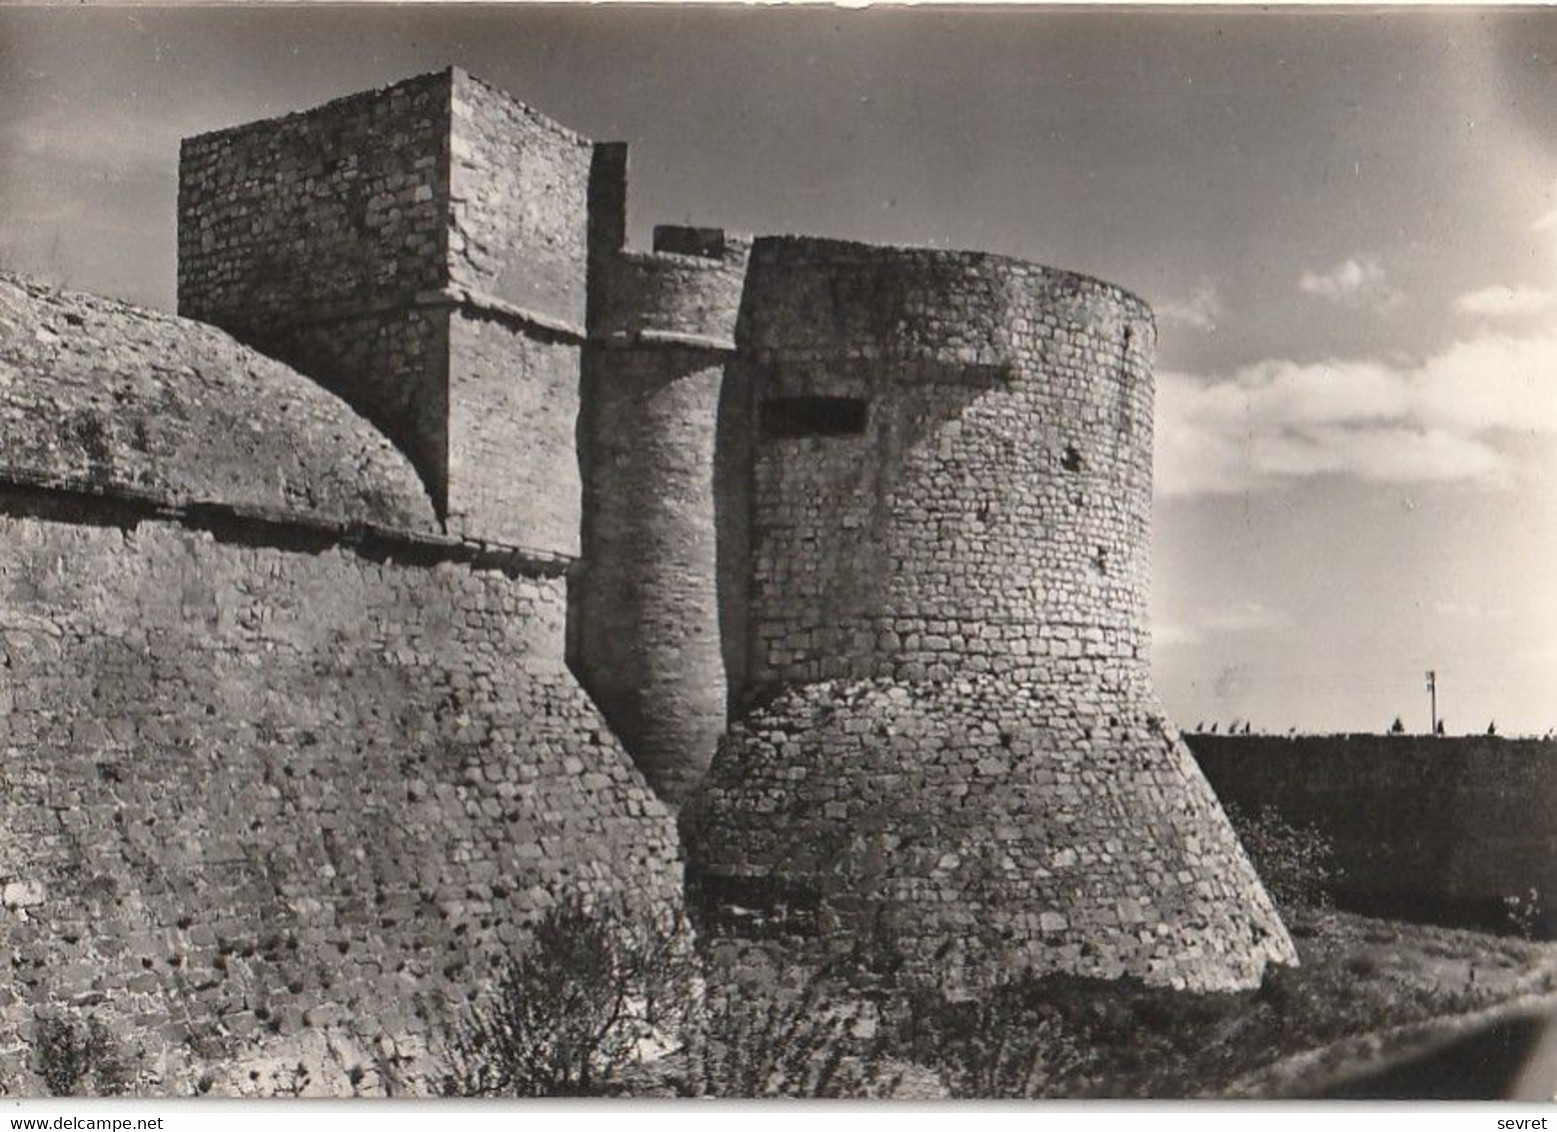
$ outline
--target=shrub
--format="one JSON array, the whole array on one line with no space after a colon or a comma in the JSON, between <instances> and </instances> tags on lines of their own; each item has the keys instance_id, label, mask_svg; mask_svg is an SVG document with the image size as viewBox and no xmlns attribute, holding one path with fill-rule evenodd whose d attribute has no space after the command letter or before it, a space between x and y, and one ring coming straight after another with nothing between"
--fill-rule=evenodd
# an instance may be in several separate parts
<instances>
[{"instance_id":1,"label":"shrub","mask_svg":"<svg viewBox=\"0 0 1557 1132\"><path fill-rule=\"evenodd\" d=\"M935 1067L954 1098L1027 1099L1091 1096L1171 1097L1194 1094L1239 1045L1229 1036L1247 1021L1250 995L1200 994L1147 985L1135 978L1103 979L1064 973L1027 971L1002 978L973 998L955 1001L931 992L914 997L897 1016L893 1052L909 1061Z\"/></svg>"},{"instance_id":2,"label":"shrub","mask_svg":"<svg viewBox=\"0 0 1557 1132\"><path fill-rule=\"evenodd\" d=\"M1544 923L1544 919L1539 890L1532 886L1524 896L1512 895L1504 897L1503 904L1508 925L1515 933L1528 940L1534 940L1541 934Z\"/></svg>"},{"instance_id":3,"label":"shrub","mask_svg":"<svg viewBox=\"0 0 1557 1132\"><path fill-rule=\"evenodd\" d=\"M686 1095L737 1098L776 1097L803 1098L840 1098L891 1095L902 1079L902 1071L884 1059L880 1031L868 1002L836 995L826 969L814 972L798 993L771 987L757 994L723 991L716 1004L701 1011L686 1050L686 1075L681 1089Z\"/></svg>"},{"instance_id":4,"label":"shrub","mask_svg":"<svg viewBox=\"0 0 1557 1132\"><path fill-rule=\"evenodd\" d=\"M1368 979L1377 977L1383 971L1383 966L1378 956L1369 952L1361 952L1347 957L1343 965L1345 970L1350 974L1359 978Z\"/></svg>"},{"instance_id":5,"label":"shrub","mask_svg":"<svg viewBox=\"0 0 1557 1132\"><path fill-rule=\"evenodd\" d=\"M492 987L476 1000L445 1041L448 1069L442 1091L451 1096L597 1096L621 1093L623 1071L677 1042L699 990L689 931L683 918L635 913L615 902L592 906L570 897L551 909L534 928L530 945L506 963Z\"/></svg>"},{"instance_id":6,"label":"shrub","mask_svg":"<svg viewBox=\"0 0 1557 1132\"><path fill-rule=\"evenodd\" d=\"M998 982L971 998L953 1001L939 992L924 992L910 999L896 1038L905 1057L936 1067L953 1098L1039 1098L1062 1093L1061 1083L1070 1079L1088 1062L1090 1052L1077 1027L1071 1025L1059 1003L1052 1000L1049 981L1026 972Z\"/></svg>"},{"instance_id":7,"label":"shrub","mask_svg":"<svg viewBox=\"0 0 1557 1132\"><path fill-rule=\"evenodd\" d=\"M1334 887L1344 874L1336 863L1333 843L1317 827L1292 825L1272 807L1266 806L1251 815L1228 801L1224 808L1267 891L1277 904L1288 910L1302 909L1321 910L1332 906Z\"/></svg>"},{"instance_id":8,"label":"shrub","mask_svg":"<svg viewBox=\"0 0 1557 1132\"><path fill-rule=\"evenodd\" d=\"M847 1097L891 1094L903 1075L881 1056L870 1003L837 990L839 984L827 966L811 972L803 985L728 986L706 993L686 921L633 914L617 903L588 904L568 898L535 925L530 945L512 957L446 1036L444 1095L513 1097L663 1095L722 1097Z\"/></svg>"},{"instance_id":9,"label":"shrub","mask_svg":"<svg viewBox=\"0 0 1557 1132\"><path fill-rule=\"evenodd\" d=\"M35 1044L36 1068L50 1094L56 1096L114 1096L122 1094L128 1088L130 1073L106 1027L95 1016L84 1019L63 1016L39 1020Z\"/></svg>"}]
</instances>

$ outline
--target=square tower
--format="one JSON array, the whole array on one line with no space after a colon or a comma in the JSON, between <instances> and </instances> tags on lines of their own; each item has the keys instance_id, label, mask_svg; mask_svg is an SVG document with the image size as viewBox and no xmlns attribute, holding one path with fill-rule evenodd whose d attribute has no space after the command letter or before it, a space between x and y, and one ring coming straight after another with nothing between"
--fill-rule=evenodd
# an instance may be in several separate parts
<instances>
[{"instance_id":1,"label":"square tower","mask_svg":"<svg viewBox=\"0 0 1557 1132\"><path fill-rule=\"evenodd\" d=\"M214 324L321 382L371 420L414 460L450 535L554 558L578 555L580 486L575 440L587 283L588 198L593 143L454 67L300 113L185 139L181 151L178 224L180 314Z\"/></svg>"}]
</instances>

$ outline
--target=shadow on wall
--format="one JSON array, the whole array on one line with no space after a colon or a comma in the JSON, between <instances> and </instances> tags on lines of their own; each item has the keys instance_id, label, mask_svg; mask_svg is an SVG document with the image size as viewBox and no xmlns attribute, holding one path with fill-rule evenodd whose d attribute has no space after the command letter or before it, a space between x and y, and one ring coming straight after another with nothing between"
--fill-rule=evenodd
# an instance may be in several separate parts
<instances>
[{"instance_id":1,"label":"shadow on wall","mask_svg":"<svg viewBox=\"0 0 1557 1132\"><path fill-rule=\"evenodd\" d=\"M586 351L578 433L583 465L582 562L570 591L569 663L661 797L677 805L701 778L725 725L726 689L719 602L714 582L718 565L716 431L725 379L725 360L719 352L675 347Z\"/></svg>"},{"instance_id":2,"label":"shadow on wall","mask_svg":"<svg viewBox=\"0 0 1557 1132\"><path fill-rule=\"evenodd\" d=\"M761 705L787 685L766 665L759 615L779 602L810 602L817 625L847 625L893 604L893 587L900 582L892 559L907 530L901 512L921 503L915 480L925 472L914 460L989 394L1008 385L1010 367L914 360L824 362L805 368L741 359L732 364L727 386L734 395L721 402L716 503L719 549L720 617L732 720ZM771 579L766 593L754 590L753 556L769 552L781 539L815 541L816 572L802 591L781 592ZM814 525L808 530L755 526L752 519L785 498L814 507ZM998 499L968 497L944 517L984 526L1003 510ZM768 507L755 497L764 491Z\"/></svg>"}]
</instances>

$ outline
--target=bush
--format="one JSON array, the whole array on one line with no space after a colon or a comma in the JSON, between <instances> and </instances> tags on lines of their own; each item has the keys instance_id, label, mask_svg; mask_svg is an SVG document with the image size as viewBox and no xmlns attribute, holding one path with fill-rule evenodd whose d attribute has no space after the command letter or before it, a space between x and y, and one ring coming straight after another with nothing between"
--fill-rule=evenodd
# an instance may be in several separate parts
<instances>
[{"instance_id":1,"label":"bush","mask_svg":"<svg viewBox=\"0 0 1557 1132\"><path fill-rule=\"evenodd\" d=\"M633 913L615 902L590 906L572 897L556 905L534 928L530 946L507 962L492 988L474 1003L445 1042L449 1068L442 1088L446 1096L612 1096L623 1091L623 1072L678 1042L689 1013L699 994L690 933L683 918Z\"/></svg>"},{"instance_id":2,"label":"bush","mask_svg":"<svg viewBox=\"0 0 1557 1132\"><path fill-rule=\"evenodd\" d=\"M1137 978L1103 979L1066 973L1025 971L1001 978L973 999L951 1000L931 992L912 998L896 1016L893 1053L908 1060L936 1068L954 1098L1039 1099L1094 1096L1175 1097L1195 1094L1242 1045L1232 1035L1248 1021L1251 995L1224 993L1198 994L1145 984Z\"/></svg>"},{"instance_id":3,"label":"bush","mask_svg":"<svg viewBox=\"0 0 1557 1132\"><path fill-rule=\"evenodd\" d=\"M567 899L535 925L531 944L512 958L446 1036L444 1095L526 1097L655 1095L723 1097L847 1097L890 1094L903 1076L880 1056L869 1003L838 991L827 968L813 972L802 986L725 987L706 993L686 921L632 914L619 904Z\"/></svg>"},{"instance_id":4,"label":"bush","mask_svg":"<svg viewBox=\"0 0 1557 1132\"><path fill-rule=\"evenodd\" d=\"M1362 952L1347 957L1343 965L1348 974L1364 979L1370 979L1378 977L1384 968L1377 954Z\"/></svg>"},{"instance_id":5,"label":"bush","mask_svg":"<svg viewBox=\"0 0 1557 1132\"><path fill-rule=\"evenodd\" d=\"M1224 808L1268 893L1278 905L1288 910L1304 909L1321 910L1332 906L1334 887L1344 875L1336 863L1333 843L1314 826L1296 826L1288 822L1272 807L1266 806L1251 815L1228 801Z\"/></svg>"},{"instance_id":6,"label":"bush","mask_svg":"<svg viewBox=\"0 0 1557 1132\"><path fill-rule=\"evenodd\" d=\"M717 1003L701 1012L686 1050L685 1095L736 1098L777 1097L802 1098L841 1098L891 1095L902 1081L902 1071L884 1060L879 1030L868 1003L836 995L826 970L813 973L799 993L772 988L756 994L722 992Z\"/></svg>"},{"instance_id":7,"label":"bush","mask_svg":"<svg viewBox=\"0 0 1557 1132\"><path fill-rule=\"evenodd\" d=\"M1528 941L1541 937L1545 921L1538 888L1531 887L1524 896L1512 895L1504 897L1503 904L1506 920L1511 930Z\"/></svg>"},{"instance_id":8,"label":"bush","mask_svg":"<svg viewBox=\"0 0 1557 1132\"><path fill-rule=\"evenodd\" d=\"M932 990L911 997L895 1038L904 1057L936 1067L954 1099L1030 1099L1063 1095L1069 1083L1092 1058L1084 1028L1076 1025L1053 994L1059 982L1025 972L985 988L974 998L954 1000ZM1109 998L1100 998L1097 1005L1113 1005Z\"/></svg>"},{"instance_id":9,"label":"bush","mask_svg":"<svg viewBox=\"0 0 1557 1132\"><path fill-rule=\"evenodd\" d=\"M115 1096L124 1093L129 1083L129 1069L120 1057L116 1044L102 1022L96 1018L55 1017L39 1020L35 1046L36 1068L52 1096Z\"/></svg>"}]
</instances>

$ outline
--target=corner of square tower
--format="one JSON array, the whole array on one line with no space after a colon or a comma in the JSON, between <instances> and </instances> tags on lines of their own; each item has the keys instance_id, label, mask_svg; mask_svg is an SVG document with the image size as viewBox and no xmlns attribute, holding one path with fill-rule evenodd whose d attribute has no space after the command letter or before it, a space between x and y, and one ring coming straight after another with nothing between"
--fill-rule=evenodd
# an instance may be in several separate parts
<instances>
[{"instance_id":1,"label":"corner of square tower","mask_svg":"<svg viewBox=\"0 0 1557 1132\"><path fill-rule=\"evenodd\" d=\"M575 558L579 544L579 488L575 436L585 311L592 142L459 69L450 68L290 115L187 139L180 154L179 313L220 326L242 341L297 368L353 405L413 460L451 535L550 556Z\"/></svg>"}]
</instances>

